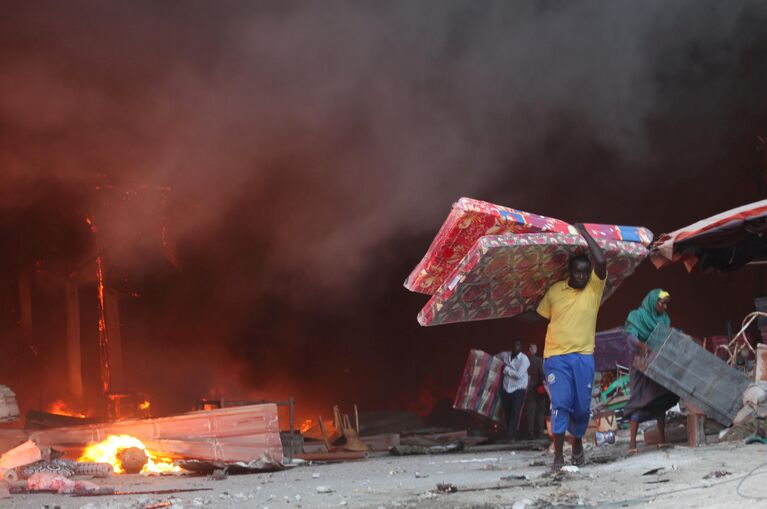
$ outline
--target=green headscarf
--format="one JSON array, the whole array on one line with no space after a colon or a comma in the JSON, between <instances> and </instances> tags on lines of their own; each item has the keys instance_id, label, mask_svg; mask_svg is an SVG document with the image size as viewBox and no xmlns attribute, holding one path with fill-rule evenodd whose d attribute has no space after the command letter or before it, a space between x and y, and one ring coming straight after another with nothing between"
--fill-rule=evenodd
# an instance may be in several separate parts
<instances>
[{"instance_id":1,"label":"green headscarf","mask_svg":"<svg viewBox=\"0 0 767 509\"><path fill-rule=\"evenodd\" d=\"M624 326L627 333L631 334L638 338L641 342L646 342L658 323L662 323L666 325L670 325L670 318L666 312L659 315L656 310L656 306L660 293L664 290L658 289L652 289L645 297L639 307L630 312Z\"/></svg>"}]
</instances>

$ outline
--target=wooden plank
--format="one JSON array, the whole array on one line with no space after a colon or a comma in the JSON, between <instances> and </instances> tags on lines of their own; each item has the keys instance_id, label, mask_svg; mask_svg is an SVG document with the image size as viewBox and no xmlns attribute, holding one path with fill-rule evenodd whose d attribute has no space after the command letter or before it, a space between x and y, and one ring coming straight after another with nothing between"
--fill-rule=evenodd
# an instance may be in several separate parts
<instances>
[{"instance_id":1,"label":"wooden plank","mask_svg":"<svg viewBox=\"0 0 767 509\"><path fill-rule=\"evenodd\" d=\"M38 430L65 427L78 426L92 424L96 424L102 422L97 419L93 419L62 415L45 412L30 410L25 417L25 429L30 430Z\"/></svg>"},{"instance_id":2,"label":"wooden plank","mask_svg":"<svg viewBox=\"0 0 767 509\"><path fill-rule=\"evenodd\" d=\"M688 445L693 448L705 445L706 441L705 428L705 415L691 413L687 415L687 437Z\"/></svg>"}]
</instances>

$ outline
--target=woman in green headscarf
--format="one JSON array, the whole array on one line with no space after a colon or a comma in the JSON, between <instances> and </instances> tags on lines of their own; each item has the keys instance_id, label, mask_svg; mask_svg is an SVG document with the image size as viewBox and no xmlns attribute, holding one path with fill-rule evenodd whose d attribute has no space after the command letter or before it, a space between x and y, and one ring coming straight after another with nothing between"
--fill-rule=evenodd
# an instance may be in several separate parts
<instances>
[{"instance_id":1,"label":"woman in green headscarf","mask_svg":"<svg viewBox=\"0 0 767 509\"><path fill-rule=\"evenodd\" d=\"M630 419L630 437L629 454L636 453L636 436L639 423L647 420L656 419L659 436L659 447L665 446L665 412L678 402L678 397L646 376L632 363L630 370L630 398L624 410L624 416ZM670 318L667 312L670 301L670 293L660 289L654 289L647 294L639 307L630 312L624 325L629 349L634 355L643 357L646 353L646 348L645 344L655 328L660 323L670 326Z\"/></svg>"}]
</instances>

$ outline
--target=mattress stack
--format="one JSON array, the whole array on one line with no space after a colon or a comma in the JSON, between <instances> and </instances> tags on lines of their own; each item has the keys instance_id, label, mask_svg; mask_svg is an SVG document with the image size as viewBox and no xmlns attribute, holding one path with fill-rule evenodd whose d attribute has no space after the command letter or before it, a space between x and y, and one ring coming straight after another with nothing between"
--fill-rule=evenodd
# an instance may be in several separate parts
<instances>
[{"instance_id":1,"label":"mattress stack","mask_svg":"<svg viewBox=\"0 0 767 509\"><path fill-rule=\"evenodd\" d=\"M417 265L405 282L405 287L412 291L431 295L430 299L418 315L418 322L424 326L499 318L512 317L535 308L550 285L566 278L568 257L587 252L587 244L574 227L560 220L462 197L454 206L421 262ZM604 250L608 265L608 278L603 299L607 299L647 256L652 234L647 228L596 224L585 224L586 229Z\"/></svg>"}]
</instances>

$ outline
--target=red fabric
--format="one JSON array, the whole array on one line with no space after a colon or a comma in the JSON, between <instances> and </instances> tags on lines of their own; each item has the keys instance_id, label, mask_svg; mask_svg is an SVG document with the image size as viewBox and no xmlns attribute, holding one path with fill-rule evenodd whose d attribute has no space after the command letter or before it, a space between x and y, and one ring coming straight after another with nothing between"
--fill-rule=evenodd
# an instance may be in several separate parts
<instances>
[{"instance_id":1,"label":"red fabric","mask_svg":"<svg viewBox=\"0 0 767 509\"><path fill-rule=\"evenodd\" d=\"M754 221L767 215L767 200L760 201L729 210L702 220L667 234L661 235L652 245L650 258L653 264L658 268L680 261L684 263L688 271L692 271L696 266L698 259L694 254L677 253L677 244L694 242L696 238L712 234L718 229L734 226L744 222Z\"/></svg>"}]
</instances>

